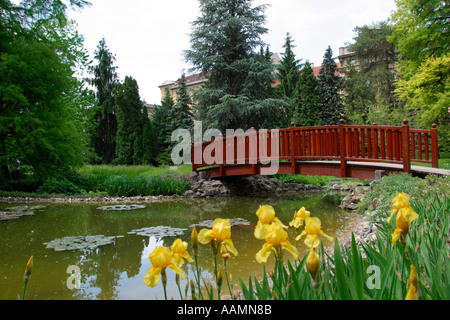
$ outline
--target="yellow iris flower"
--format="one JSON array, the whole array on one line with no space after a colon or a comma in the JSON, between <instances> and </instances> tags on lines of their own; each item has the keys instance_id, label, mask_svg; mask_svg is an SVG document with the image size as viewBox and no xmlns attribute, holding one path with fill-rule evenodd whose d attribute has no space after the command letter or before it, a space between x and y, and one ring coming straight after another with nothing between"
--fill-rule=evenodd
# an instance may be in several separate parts
<instances>
[{"instance_id":1,"label":"yellow iris flower","mask_svg":"<svg viewBox=\"0 0 450 320\"><path fill-rule=\"evenodd\" d=\"M387 220L389 224L394 214L397 212L399 213L402 212L408 220L411 220L410 216L415 218L410 221L416 220L418 216L411 207L409 202L410 198L408 194L404 193L398 193L392 200L393 204L393 208L392 212L390 216Z\"/></svg>"},{"instance_id":2,"label":"yellow iris flower","mask_svg":"<svg viewBox=\"0 0 450 320\"><path fill-rule=\"evenodd\" d=\"M406 300L419 300L417 293L418 289L418 276L416 271L413 265L411 265L411 269L410 276L408 282L407 282L409 286L408 291L406 296Z\"/></svg>"},{"instance_id":3,"label":"yellow iris flower","mask_svg":"<svg viewBox=\"0 0 450 320\"><path fill-rule=\"evenodd\" d=\"M388 224L390 221L394 214L397 213L396 222L396 228L392 235L392 240L394 244L397 242L401 235L406 235L409 230L410 223L415 220L419 217L417 213L412 209L409 203L409 196L405 193L398 193L393 199L393 209L391 215L387 220Z\"/></svg>"},{"instance_id":4,"label":"yellow iris flower","mask_svg":"<svg viewBox=\"0 0 450 320\"><path fill-rule=\"evenodd\" d=\"M319 218L315 217L311 218L312 217L308 217L305 221L306 222L305 227L305 228L301 234L296 238L296 241L299 241L306 234L306 238L304 242L310 249L315 248L319 246L320 244L320 239L318 236L319 234L324 237L328 239L329 241L333 241L333 238L325 234L321 228L321 222Z\"/></svg>"},{"instance_id":5,"label":"yellow iris flower","mask_svg":"<svg viewBox=\"0 0 450 320\"><path fill-rule=\"evenodd\" d=\"M308 256L306 263L307 268L313 279L317 279L316 278L319 272L320 266L320 259L318 254L316 253L315 252L314 248L312 248L310 249L310 253Z\"/></svg>"},{"instance_id":6,"label":"yellow iris flower","mask_svg":"<svg viewBox=\"0 0 450 320\"><path fill-rule=\"evenodd\" d=\"M213 246L217 249L217 253L219 249L218 245L223 244L226 250L231 253L237 256L238 254L231 239L231 226L228 220L218 218L214 220L212 230L204 228L200 231L198 235L198 241L202 244L207 244L213 241Z\"/></svg>"},{"instance_id":7,"label":"yellow iris flower","mask_svg":"<svg viewBox=\"0 0 450 320\"><path fill-rule=\"evenodd\" d=\"M184 263L184 259L191 263L194 262L194 261L189 254L187 250L188 244L187 242L184 242L180 239L176 239L173 243L171 247L171 251L173 255L173 259L177 267L181 267Z\"/></svg>"},{"instance_id":8,"label":"yellow iris flower","mask_svg":"<svg viewBox=\"0 0 450 320\"><path fill-rule=\"evenodd\" d=\"M294 215L294 219L288 225L297 229L301 226L303 226L304 223L307 218L310 217L310 212L305 209L305 207L302 207L300 210L296 211Z\"/></svg>"},{"instance_id":9,"label":"yellow iris flower","mask_svg":"<svg viewBox=\"0 0 450 320\"><path fill-rule=\"evenodd\" d=\"M260 206L258 210L257 209L256 214L258 217L258 221L254 231L254 235L256 238L261 240L265 239L265 234L269 225L273 223L279 224L282 228L287 228L287 226L283 225L280 220L276 217L275 216L275 211L273 207L269 205L262 205L264 206Z\"/></svg>"},{"instance_id":10,"label":"yellow iris flower","mask_svg":"<svg viewBox=\"0 0 450 320\"><path fill-rule=\"evenodd\" d=\"M294 260L298 258L298 252L297 248L289 243L288 236L287 232L278 224L272 224L267 227L265 238L265 242L262 248L256 255L256 259L258 263L265 263L270 255L271 252L274 251L278 260L282 255L282 249L286 250L291 253L294 258Z\"/></svg>"},{"instance_id":11,"label":"yellow iris flower","mask_svg":"<svg viewBox=\"0 0 450 320\"><path fill-rule=\"evenodd\" d=\"M165 247L157 247L149 256L152 266L147 272L146 276L144 278L144 282L147 286L152 287L156 286L162 274L163 276L163 285L165 285L165 271L167 267L175 272L180 275L181 279L184 279L185 276L183 271L177 266L173 258L173 255L169 248Z\"/></svg>"}]
</instances>

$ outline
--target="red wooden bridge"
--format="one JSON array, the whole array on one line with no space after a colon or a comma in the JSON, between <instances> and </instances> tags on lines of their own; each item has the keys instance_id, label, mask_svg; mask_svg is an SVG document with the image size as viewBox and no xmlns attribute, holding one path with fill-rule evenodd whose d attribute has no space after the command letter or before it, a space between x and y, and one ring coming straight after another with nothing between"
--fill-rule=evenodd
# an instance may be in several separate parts
<instances>
[{"instance_id":1,"label":"red wooden bridge","mask_svg":"<svg viewBox=\"0 0 450 320\"><path fill-rule=\"evenodd\" d=\"M382 170L386 173L400 171L414 174L415 166L411 166L411 162L430 163L432 168L438 168L438 133L435 124L430 130L414 129L410 128L406 119L402 126L358 125L346 125L342 119L340 125L305 127L295 127L293 122L288 129L263 130L257 131L253 129L241 134L223 137L201 144L192 145L191 154L193 171L203 171L211 178L263 174L296 174L319 175L368 179L374 179L375 171Z\"/></svg>"}]
</instances>

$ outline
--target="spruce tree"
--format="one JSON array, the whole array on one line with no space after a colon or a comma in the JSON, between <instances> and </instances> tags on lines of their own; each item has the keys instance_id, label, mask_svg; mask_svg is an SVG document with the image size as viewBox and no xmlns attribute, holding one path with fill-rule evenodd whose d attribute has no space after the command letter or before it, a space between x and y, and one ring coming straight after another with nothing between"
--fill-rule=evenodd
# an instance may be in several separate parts
<instances>
[{"instance_id":1,"label":"spruce tree","mask_svg":"<svg viewBox=\"0 0 450 320\"><path fill-rule=\"evenodd\" d=\"M142 128L143 122L142 112L143 104L141 101L139 93L138 85L135 79L127 76L125 79L123 84L119 84L115 92L117 125L116 148L116 158L113 163L124 165L129 165L138 164L135 162L140 162L143 154L142 143L136 143L137 140L142 140ZM135 152L138 156L136 157Z\"/></svg>"},{"instance_id":2,"label":"spruce tree","mask_svg":"<svg viewBox=\"0 0 450 320\"><path fill-rule=\"evenodd\" d=\"M294 106L293 100L295 92L300 76L300 60L296 59L294 52L292 50L294 47L292 38L289 33L287 33L285 45L284 44L285 51L282 55L281 64L278 68L278 73L277 77L281 84L275 89L275 95L288 100L288 104L285 109L282 115L281 127L288 127L293 120Z\"/></svg>"},{"instance_id":3,"label":"spruce tree","mask_svg":"<svg viewBox=\"0 0 450 320\"><path fill-rule=\"evenodd\" d=\"M330 45L326 50L321 68L319 72L318 81L322 96L321 109L321 117L323 125L337 125L344 114L343 105L340 94L342 87L342 81L339 75L336 74L337 69L337 65L333 58L333 53Z\"/></svg>"},{"instance_id":4,"label":"spruce tree","mask_svg":"<svg viewBox=\"0 0 450 320\"><path fill-rule=\"evenodd\" d=\"M185 129L189 130L193 129L193 116L191 108L191 98L187 90L185 74L183 72L181 76L177 83L178 87L177 96L177 103L173 107L171 111L171 115L172 131L179 129Z\"/></svg>"},{"instance_id":5,"label":"spruce tree","mask_svg":"<svg viewBox=\"0 0 450 320\"><path fill-rule=\"evenodd\" d=\"M91 142L94 149L101 161L106 164L111 163L115 157L116 149L117 122L115 112L115 101L113 92L116 87L118 82L117 69L114 65L115 57L109 50L106 45L105 39L102 39L99 44L95 53L95 58L98 62L97 66L91 68L91 73L95 76L89 82L97 88L96 97L98 101L99 109L95 116L97 126L91 137Z\"/></svg>"},{"instance_id":6,"label":"spruce tree","mask_svg":"<svg viewBox=\"0 0 450 320\"><path fill-rule=\"evenodd\" d=\"M293 100L294 106L294 113L293 115L295 126L315 126L323 124L320 117L321 100L322 101L321 91L319 87L318 80L315 78L311 64L307 61L300 73L299 80L297 84Z\"/></svg>"},{"instance_id":7,"label":"spruce tree","mask_svg":"<svg viewBox=\"0 0 450 320\"><path fill-rule=\"evenodd\" d=\"M163 99L160 106L156 106L153 114L152 121L152 125L156 133L159 147L159 153L170 153L169 147L171 140L171 118L172 110L174 106L174 101L168 89L166 89Z\"/></svg>"},{"instance_id":8,"label":"spruce tree","mask_svg":"<svg viewBox=\"0 0 450 320\"><path fill-rule=\"evenodd\" d=\"M192 64L195 70L208 76L207 82L199 89L194 92L194 99L199 116L203 123L203 128L216 128L224 132L226 128L235 129L240 128L261 127L271 120L275 110L285 102L272 98L267 88L267 83L273 80L273 65L254 51L265 44L260 37L268 31L264 26L266 19L264 13L266 6L251 7L252 0L199 0L201 15L192 23L193 29L191 36L191 49L185 52L185 60Z\"/></svg>"}]
</instances>

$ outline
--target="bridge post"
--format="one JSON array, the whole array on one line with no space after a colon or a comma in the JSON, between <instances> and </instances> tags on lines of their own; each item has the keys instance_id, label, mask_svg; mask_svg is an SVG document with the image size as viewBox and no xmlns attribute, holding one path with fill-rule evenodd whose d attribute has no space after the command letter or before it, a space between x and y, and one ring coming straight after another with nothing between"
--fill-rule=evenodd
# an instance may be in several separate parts
<instances>
[{"instance_id":1,"label":"bridge post","mask_svg":"<svg viewBox=\"0 0 450 320\"><path fill-rule=\"evenodd\" d=\"M431 132L431 136L432 160L432 167L434 168L438 168L439 166L438 159L439 161L439 154L438 141L438 137L437 124L433 124L432 127Z\"/></svg>"},{"instance_id":2,"label":"bridge post","mask_svg":"<svg viewBox=\"0 0 450 320\"><path fill-rule=\"evenodd\" d=\"M294 122L291 122L290 133L290 146L291 166L291 170L292 174L296 174L296 170L295 153L295 146L294 127Z\"/></svg>"},{"instance_id":3,"label":"bridge post","mask_svg":"<svg viewBox=\"0 0 450 320\"><path fill-rule=\"evenodd\" d=\"M402 132L402 136L403 166L403 172L407 173L411 173L411 160L410 133L410 129L408 124L408 120L404 119L406 120L403 120Z\"/></svg>"},{"instance_id":4,"label":"bridge post","mask_svg":"<svg viewBox=\"0 0 450 320\"><path fill-rule=\"evenodd\" d=\"M347 177L347 162L345 158L346 148L346 140L344 127L345 121L346 120L342 119L340 121L339 129L340 149L340 165L341 177Z\"/></svg>"},{"instance_id":5,"label":"bridge post","mask_svg":"<svg viewBox=\"0 0 450 320\"><path fill-rule=\"evenodd\" d=\"M217 139L220 146L219 149L219 173L222 178L224 175L224 166L225 160L224 139L222 133L220 133L218 139Z\"/></svg>"}]
</instances>

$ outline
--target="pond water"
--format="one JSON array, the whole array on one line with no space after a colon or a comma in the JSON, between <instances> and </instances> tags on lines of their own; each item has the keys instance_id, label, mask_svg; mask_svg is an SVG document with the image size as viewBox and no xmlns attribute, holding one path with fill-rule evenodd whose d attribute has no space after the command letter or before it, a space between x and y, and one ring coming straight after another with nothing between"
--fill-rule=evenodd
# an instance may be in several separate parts
<instances>
[{"instance_id":1,"label":"pond water","mask_svg":"<svg viewBox=\"0 0 450 320\"><path fill-rule=\"evenodd\" d=\"M0 300L14 300L22 293L24 268L30 256L34 255L34 266L31 278L27 286L26 299L76 300L89 299L114 300L164 299L161 280L155 288L148 288L142 280L151 265L148 256L158 245L170 246L177 237L188 242L191 255L190 237L192 225L217 218L236 219L247 222L232 226L232 240L239 253L238 257L232 257L227 264L235 289L239 289L237 275L247 282L249 276L261 277L264 267L256 262L255 256L264 243L254 238L253 231L258 220L255 213L259 205L268 204L275 208L277 216L286 226L292 219L294 212L304 206L315 216L321 218L323 231L331 236L342 236L354 226L357 216L338 207L340 199L315 193L285 197L262 198L183 199L139 204L146 207L127 211L111 211L97 209L108 204L72 204L38 203L45 207L27 216L12 220L0 221ZM111 243L89 250L56 251L45 244L54 240L66 237L95 235L116 236ZM200 246L200 266L203 276L207 281L213 279L213 258L210 246ZM129 233L136 229L163 226L181 229L180 236L154 236ZM81 277L81 286L72 290L68 288L68 266L78 266ZM174 273L168 269L168 298L179 299ZM180 283L183 291L188 280L194 279L191 265L185 264L181 266L187 277ZM25 204L0 203L0 211ZM301 256L307 253L307 247L300 241L298 247ZM290 241L294 243L295 231L289 228ZM273 255L268 262L267 269L273 262ZM221 292L228 294L225 285ZM30 202L29 206L37 205Z\"/></svg>"}]
</instances>

